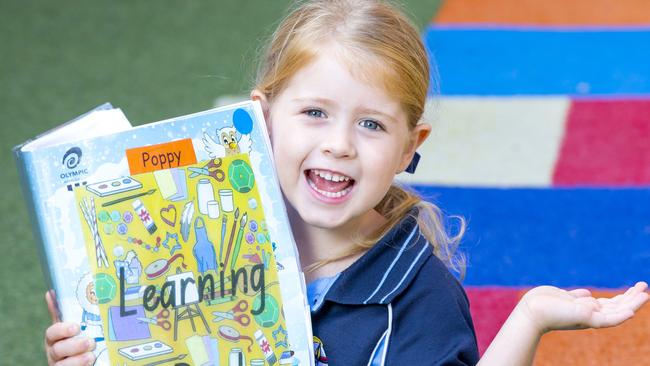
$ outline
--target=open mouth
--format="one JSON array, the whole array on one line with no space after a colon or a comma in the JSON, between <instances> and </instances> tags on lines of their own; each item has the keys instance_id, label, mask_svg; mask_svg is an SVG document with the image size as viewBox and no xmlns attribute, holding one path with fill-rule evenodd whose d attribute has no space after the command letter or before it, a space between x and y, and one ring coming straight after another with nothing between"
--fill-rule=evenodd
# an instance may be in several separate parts
<instances>
[{"instance_id":1,"label":"open mouth","mask_svg":"<svg viewBox=\"0 0 650 366\"><path fill-rule=\"evenodd\" d=\"M313 190L326 197L331 198L340 198L346 196L352 189L355 183L355 180L347 176L334 172L326 170L309 169L305 171L306 178L308 183Z\"/></svg>"}]
</instances>

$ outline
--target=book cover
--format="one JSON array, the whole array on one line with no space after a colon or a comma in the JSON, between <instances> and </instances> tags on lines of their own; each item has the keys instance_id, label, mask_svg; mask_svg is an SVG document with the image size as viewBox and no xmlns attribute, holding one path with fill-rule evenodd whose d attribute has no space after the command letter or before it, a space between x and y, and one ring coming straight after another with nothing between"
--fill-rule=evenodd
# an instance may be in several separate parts
<instances>
[{"instance_id":1,"label":"book cover","mask_svg":"<svg viewBox=\"0 0 650 366\"><path fill-rule=\"evenodd\" d=\"M237 365L312 364L311 333L303 279L273 165L269 141L259 103L245 102L229 106L141 126L113 134L62 143L18 153L36 216L38 231L44 245L44 257L64 320L82 323L83 333L98 340L96 365ZM52 165L72 149L79 153L74 179L64 179L67 167Z\"/></svg>"}]
</instances>

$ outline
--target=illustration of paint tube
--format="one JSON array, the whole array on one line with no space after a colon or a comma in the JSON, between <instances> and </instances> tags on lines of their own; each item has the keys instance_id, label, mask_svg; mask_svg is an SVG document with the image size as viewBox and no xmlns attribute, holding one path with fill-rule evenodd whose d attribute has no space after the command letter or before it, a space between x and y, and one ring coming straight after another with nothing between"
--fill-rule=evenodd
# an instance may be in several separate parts
<instances>
[{"instance_id":1,"label":"illustration of paint tube","mask_svg":"<svg viewBox=\"0 0 650 366\"><path fill-rule=\"evenodd\" d=\"M270 344L265 336L262 331L258 329L254 334L254 336L259 346L263 352L266 359L269 365L274 365L277 361L277 359Z\"/></svg>"},{"instance_id":2,"label":"illustration of paint tube","mask_svg":"<svg viewBox=\"0 0 650 366\"><path fill-rule=\"evenodd\" d=\"M149 234L153 234L157 229L157 227L154 222L153 218L142 202L138 199L132 203L134 210L139 217L142 222L149 233Z\"/></svg>"}]
</instances>

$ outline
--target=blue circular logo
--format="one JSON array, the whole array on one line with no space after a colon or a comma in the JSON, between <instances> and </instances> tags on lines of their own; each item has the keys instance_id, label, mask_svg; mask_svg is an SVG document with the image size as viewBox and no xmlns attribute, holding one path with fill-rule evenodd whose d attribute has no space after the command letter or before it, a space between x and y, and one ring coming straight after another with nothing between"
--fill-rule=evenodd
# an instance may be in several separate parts
<instances>
[{"instance_id":1,"label":"blue circular logo","mask_svg":"<svg viewBox=\"0 0 650 366\"><path fill-rule=\"evenodd\" d=\"M62 164L69 169L74 169L79 164L81 159L82 153L81 149L78 147L72 147L65 153L63 157Z\"/></svg>"}]
</instances>

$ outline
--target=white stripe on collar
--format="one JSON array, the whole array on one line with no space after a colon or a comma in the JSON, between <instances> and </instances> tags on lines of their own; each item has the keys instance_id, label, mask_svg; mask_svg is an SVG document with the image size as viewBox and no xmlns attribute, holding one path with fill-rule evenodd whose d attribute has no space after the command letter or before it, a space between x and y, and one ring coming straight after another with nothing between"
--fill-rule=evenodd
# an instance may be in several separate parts
<instances>
[{"instance_id":1,"label":"white stripe on collar","mask_svg":"<svg viewBox=\"0 0 650 366\"><path fill-rule=\"evenodd\" d=\"M412 270L415 265L419 260L424 253L427 248L431 246L430 245L428 241L425 241L423 247L420 251L417 256L413 261L408 269L399 282L394 288L392 291L387 294L381 299L379 303L383 303L386 298L388 297L396 291L401 285L407 277Z\"/></svg>"},{"instance_id":2,"label":"white stripe on collar","mask_svg":"<svg viewBox=\"0 0 650 366\"><path fill-rule=\"evenodd\" d=\"M363 304L367 304L370 299L377 293L384 283L386 279L397 262L405 250L414 234L419 229L419 225L415 225L414 229L412 231L409 236L404 242L397 255L390 265L387 270L384 274L380 282L376 288L367 299L363 301Z\"/></svg>"}]
</instances>

